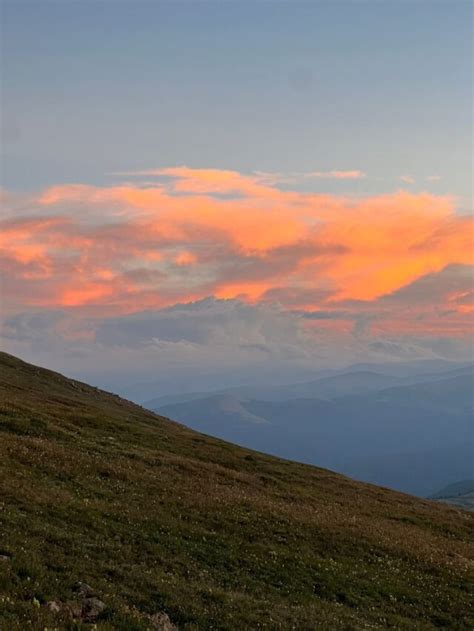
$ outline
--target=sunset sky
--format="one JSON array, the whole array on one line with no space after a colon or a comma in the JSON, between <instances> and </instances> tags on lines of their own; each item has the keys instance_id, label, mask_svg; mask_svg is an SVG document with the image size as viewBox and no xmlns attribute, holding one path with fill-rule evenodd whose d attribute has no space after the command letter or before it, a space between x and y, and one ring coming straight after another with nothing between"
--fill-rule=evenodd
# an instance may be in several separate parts
<instances>
[{"instance_id":1,"label":"sunset sky","mask_svg":"<svg viewBox=\"0 0 474 631\"><path fill-rule=\"evenodd\" d=\"M448 2L30 2L2 2L2 56L2 347L25 358L82 376L111 374L102 380L179 380L179 387L194 387L196 367L208 385L215 378L236 382L265 372L269 379L296 377L305 371L357 361L398 359L471 358L473 253L471 150L471 2Z\"/></svg>"}]
</instances>

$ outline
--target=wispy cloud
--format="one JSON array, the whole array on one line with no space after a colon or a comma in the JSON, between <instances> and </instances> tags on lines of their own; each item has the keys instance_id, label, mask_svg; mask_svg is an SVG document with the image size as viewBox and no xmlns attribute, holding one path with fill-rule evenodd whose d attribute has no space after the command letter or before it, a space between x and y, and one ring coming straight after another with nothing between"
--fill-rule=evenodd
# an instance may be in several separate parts
<instances>
[{"instance_id":1,"label":"wispy cloud","mask_svg":"<svg viewBox=\"0 0 474 631\"><path fill-rule=\"evenodd\" d=\"M366 173L362 171L358 170L333 170L331 171L317 171L307 172L302 174L303 177L311 178L332 179L338 179L342 180L347 179L351 180L358 179L362 179L367 177Z\"/></svg>"},{"instance_id":2,"label":"wispy cloud","mask_svg":"<svg viewBox=\"0 0 474 631\"><path fill-rule=\"evenodd\" d=\"M200 181L202 186L212 181L214 186L218 181L232 191L235 187L229 186L239 181L241 185L244 177L247 182L252 181L257 184L294 183L299 180L312 178L318 179L353 180L366 178L367 174L360 170L344 170L289 172L273 172L255 171L244 176L240 172L216 169L191 169L185 166L160 168L131 171L114 172L110 174L115 176L128 177L185 178L188 172L193 172L193 180Z\"/></svg>"},{"instance_id":3,"label":"wispy cloud","mask_svg":"<svg viewBox=\"0 0 474 631\"><path fill-rule=\"evenodd\" d=\"M415 182L415 178L411 175L401 175L399 179L403 182L407 184L414 184Z\"/></svg>"}]
</instances>

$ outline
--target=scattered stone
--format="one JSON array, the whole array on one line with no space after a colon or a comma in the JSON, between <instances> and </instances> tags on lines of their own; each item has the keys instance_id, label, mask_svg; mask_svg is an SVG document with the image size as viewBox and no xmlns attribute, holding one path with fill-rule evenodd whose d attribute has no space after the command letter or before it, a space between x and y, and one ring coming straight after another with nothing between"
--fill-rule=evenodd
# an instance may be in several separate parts
<instances>
[{"instance_id":1,"label":"scattered stone","mask_svg":"<svg viewBox=\"0 0 474 631\"><path fill-rule=\"evenodd\" d=\"M65 607L68 612L73 619L80 619L82 616L82 607L79 603L73 602L68 602Z\"/></svg>"},{"instance_id":2,"label":"scattered stone","mask_svg":"<svg viewBox=\"0 0 474 631\"><path fill-rule=\"evenodd\" d=\"M178 627L173 624L167 614L163 612L159 612L152 615L150 619L152 626L151 628L155 631L177 631Z\"/></svg>"},{"instance_id":3,"label":"scattered stone","mask_svg":"<svg viewBox=\"0 0 474 631\"><path fill-rule=\"evenodd\" d=\"M82 582L78 582L76 585L76 590L80 596L84 598L88 598L92 597L96 594L95 593L92 587L86 583Z\"/></svg>"},{"instance_id":4,"label":"scattered stone","mask_svg":"<svg viewBox=\"0 0 474 631\"><path fill-rule=\"evenodd\" d=\"M105 603L99 599L95 597L91 597L84 600L82 604L82 617L84 621L89 622L94 622L100 615L106 607Z\"/></svg>"},{"instance_id":5,"label":"scattered stone","mask_svg":"<svg viewBox=\"0 0 474 631\"><path fill-rule=\"evenodd\" d=\"M63 606L62 603L53 600L46 603L46 607L53 613L59 613L62 609Z\"/></svg>"}]
</instances>

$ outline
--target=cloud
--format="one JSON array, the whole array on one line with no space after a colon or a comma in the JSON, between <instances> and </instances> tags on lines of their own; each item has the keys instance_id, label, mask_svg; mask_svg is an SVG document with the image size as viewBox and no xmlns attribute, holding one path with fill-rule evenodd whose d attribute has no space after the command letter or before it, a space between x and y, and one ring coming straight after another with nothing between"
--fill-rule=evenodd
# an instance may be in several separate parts
<instances>
[{"instance_id":1,"label":"cloud","mask_svg":"<svg viewBox=\"0 0 474 631\"><path fill-rule=\"evenodd\" d=\"M344 300L334 305L330 313L331 319L337 321L338 315L342 321L354 323L354 332L358 330L358 323L363 322L366 332L374 338L392 336L413 336L419 339L428 338L439 341L442 337L460 340L466 338L466 351L469 352L472 333L472 314L474 310L474 294L473 290L474 266L452 264L437 272L427 274L400 288L373 301ZM304 317L313 319L317 317L318 312L308 312Z\"/></svg>"},{"instance_id":2,"label":"cloud","mask_svg":"<svg viewBox=\"0 0 474 631\"><path fill-rule=\"evenodd\" d=\"M441 180L441 176L437 175L430 175L426 177L426 181L432 182Z\"/></svg>"},{"instance_id":3,"label":"cloud","mask_svg":"<svg viewBox=\"0 0 474 631\"><path fill-rule=\"evenodd\" d=\"M445 337L460 338L472 335L472 315L474 311L474 296L473 291L474 265L447 265L439 272L430 273L378 300L379 318L375 331L385 335L388 331L399 333L429 336L435 338Z\"/></svg>"},{"instance_id":4,"label":"cloud","mask_svg":"<svg viewBox=\"0 0 474 631\"><path fill-rule=\"evenodd\" d=\"M415 179L413 176L409 175L401 175L399 179L403 182L407 184L413 184L415 183Z\"/></svg>"},{"instance_id":5,"label":"cloud","mask_svg":"<svg viewBox=\"0 0 474 631\"><path fill-rule=\"evenodd\" d=\"M465 300L450 300L447 294L433 295L430 312L411 294L390 303L387 297L427 276L451 269L472 263L472 217L457 215L450 197L403 192L355 199L348 197L278 189L268 174L243 175L231 170L175 168L142 172L159 178L155 184L124 184L101 187L74 184L55 186L28 196L5 194L6 210L1 228L2 256L2 308L7 318L21 312L44 310L64 310L83 318L107 319L139 312L161 310L185 303L198 303L209 296L264 308L276 303L284 311L334 314L319 320L319 332L325 327L326 335L368 328L360 324L361 313L370 314L369 330L391 321L391 326L411 326L405 309L419 309L428 330L427 318L432 317L438 335L443 335L443 323L436 314L449 310L451 321L445 319L447 335L466 329ZM411 318L413 330L418 330L417 320Z\"/></svg>"},{"instance_id":6,"label":"cloud","mask_svg":"<svg viewBox=\"0 0 474 631\"><path fill-rule=\"evenodd\" d=\"M366 175L363 171L357 170L349 170L345 171L339 170L334 170L332 171L316 171L304 173L303 176L309 178L337 179L347 179L351 180L356 179L362 179L366 177Z\"/></svg>"},{"instance_id":7,"label":"cloud","mask_svg":"<svg viewBox=\"0 0 474 631\"><path fill-rule=\"evenodd\" d=\"M259 191L258 185L272 185L283 182L294 182L302 178L310 178L350 180L367 178L367 174L360 170L342 170L276 173L260 171L255 171L249 175L243 175L239 172L219 169L191 169L185 166L177 167L149 169L135 171L117 172L111 175L134 177L154 177L160 179L168 178L180 180L175 188L176 191L222 193Z\"/></svg>"},{"instance_id":8,"label":"cloud","mask_svg":"<svg viewBox=\"0 0 474 631\"><path fill-rule=\"evenodd\" d=\"M289 311L276 304L249 304L239 300L223 300L210 297L195 302L119 316L79 317L76 310L70 309L18 313L7 320L1 342L4 349L29 360L142 400L170 392L197 390L252 383L294 382L310 378L311 374L321 368L340 367L357 361L383 361L401 359L423 359L444 357L469 359L469 348L465 340L389 333L374 335L366 326L371 318L356 310L315 314ZM330 326L339 317L353 325L335 329Z\"/></svg>"},{"instance_id":9,"label":"cloud","mask_svg":"<svg viewBox=\"0 0 474 631\"><path fill-rule=\"evenodd\" d=\"M175 391L184 388L208 388L210 383L216 386L257 380L271 382L275 379L291 380L301 378L314 368L314 362L323 364L334 360L334 350L326 349L321 341L299 326L300 317L274 305L250 305L238 300L220 300L210 297L199 301L115 317L84 317L78 320L70 309L16 314L5 323L2 345L5 350L72 375L86 378L115 390L121 382L127 388L140 381L158 383L157 390L147 388L147 399L160 392ZM344 354L336 361L341 362L348 357Z\"/></svg>"},{"instance_id":10,"label":"cloud","mask_svg":"<svg viewBox=\"0 0 474 631\"><path fill-rule=\"evenodd\" d=\"M451 302L455 302L460 298L472 293L473 282L474 278L474 266L470 265L456 265L452 264L447 266L439 272L427 274L407 285L382 298L382 302L388 302L393 303L400 302L412 306L419 304L427 304L431 306L437 306Z\"/></svg>"},{"instance_id":11,"label":"cloud","mask_svg":"<svg viewBox=\"0 0 474 631\"><path fill-rule=\"evenodd\" d=\"M185 166L182 166L116 173L116 175L139 177L154 177L162 181L167 186L168 190L177 193L187 193L223 195L260 195L264 194L269 195L272 191L268 186L280 180L282 174L275 174L256 172L250 175L243 175L236 171L217 169L191 169Z\"/></svg>"},{"instance_id":12,"label":"cloud","mask_svg":"<svg viewBox=\"0 0 474 631\"><path fill-rule=\"evenodd\" d=\"M232 349L245 349L281 355L290 352L292 347L298 347L298 355L308 341L307 336L298 325L298 318L274 305L250 305L238 300L219 300L211 297L194 302L174 305L160 310L147 311L115 318L107 318L100 322L96 334L96 341L107 346L116 345L134 346L154 342L182 343L186 342L202 347L208 346L214 348L222 346Z\"/></svg>"}]
</instances>

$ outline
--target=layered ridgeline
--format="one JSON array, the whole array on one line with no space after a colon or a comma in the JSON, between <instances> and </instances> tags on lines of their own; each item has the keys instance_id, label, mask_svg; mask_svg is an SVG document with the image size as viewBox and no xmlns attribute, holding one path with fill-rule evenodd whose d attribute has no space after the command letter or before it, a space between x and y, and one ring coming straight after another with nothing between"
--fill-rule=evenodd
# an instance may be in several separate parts
<instances>
[{"instance_id":1,"label":"layered ridgeline","mask_svg":"<svg viewBox=\"0 0 474 631\"><path fill-rule=\"evenodd\" d=\"M426 497L451 482L473 476L473 451L474 367L470 364L458 368L431 374L388 375L366 370L351 370L305 383L275 387L253 387L235 388L213 393L192 393L158 398L147 402L146 407L182 422L192 428L241 445L278 456L329 468L361 480Z\"/></svg>"},{"instance_id":2,"label":"layered ridgeline","mask_svg":"<svg viewBox=\"0 0 474 631\"><path fill-rule=\"evenodd\" d=\"M99 629L346 629L472 629L474 621L470 616L473 515L465 511L360 483L325 470L256 453L199 434L114 396L3 354L0 358L0 497L0 629L84 628L91 622Z\"/></svg>"},{"instance_id":3,"label":"layered ridgeline","mask_svg":"<svg viewBox=\"0 0 474 631\"><path fill-rule=\"evenodd\" d=\"M440 490L436 493L430 496L430 499L434 499L461 507L465 509L474 511L474 480L471 479L467 480L463 480L449 485Z\"/></svg>"}]
</instances>

